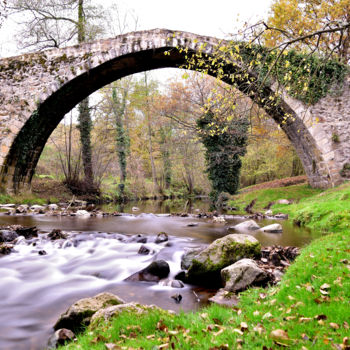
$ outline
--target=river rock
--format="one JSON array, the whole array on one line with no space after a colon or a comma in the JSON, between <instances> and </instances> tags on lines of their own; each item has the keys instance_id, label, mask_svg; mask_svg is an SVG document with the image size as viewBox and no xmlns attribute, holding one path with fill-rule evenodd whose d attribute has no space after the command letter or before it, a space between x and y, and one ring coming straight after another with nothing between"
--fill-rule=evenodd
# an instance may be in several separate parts
<instances>
[{"instance_id":1,"label":"river rock","mask_svg":"<svg viewBox=\"0 0 350 350\"><path fill-rule=\"evenodd\" d=\"M270 216L274 213L273 212L270 208L269 210L266 210L264 214L268 216Z\"/></svg>"},{"instance_id":2,"label":"river rock","mask_svg":"<svg viewBox=\"0 0 350 350\"><path fill-rule=\"evenodd\" d=\"M217 292L214 296L208 299L210 302L218 304L223 306L232 307L237 306L239 301L238 296L233 293L222 288L217 291Z\"/></svg>"},{"instance_id":3,"label":"river rock","mask_svg":"<svg viewBox=\"0 0 350 350\"><path fill-rule=\"evenodd\" d=\"M0 244L0 255L8 255L12 252L13 246L12 244Z\"/></svg>"},{"instance_id":4,"label":"river rock","mask_svg":"<svg viewBox=\"0 0 350 350\"><path fill-rule=\"evenodd\" d=\"M114 305L124 304L124 301L115 295L108 293L101 293L93 297L81 299L68 308L66 312L61 315L59 319L54 326L54 329L57 330L61 328L66 328L71 330L74 332L81 331L83 327L88 325L94 313L103 308Z\"/></svg>"},{"instance_id":5,"label":"river rock","mask_svg":"<svg viewBox=\"0 0 350 350\"><path fill-rule=\"evenodd\" d=\"M62 328L58 330L50 337L48 341L48 345L46 349L49 350L58 348L60 345L64 345L67 342L74 340L75 336L75 335L71 330Z\"/></svg>"},{"instance_id":6,"label":"river rock","mask_svg":"<svg viewBox=\"0 0 350 350\"><path fill-rule=\"evenodd\" d=\"M232 228L238 231L251 231L260 229L260 226L253 220L249 220L240 223L230 228Z\"/></svg>"},{"instance_id":7,"label":"river rock","mask_svg":"<svg viewBox=\"0 0 350 350\"><path fill-rule=\"evenodd\" d=\"M184 253L181 258L181 269L186 270L189 268L195 256L196 256L202 251L206 248L204 247L199 247L195 248L186 248Z\"/></svg>"},{"instance_id":8,"label":"river rock","mask_svg":"<svg viewBox=\"0 0 350 350\"><path fill-rule=\"evenodd\" d=\"M164 279L159 282L159 285L164 286L175 288L183 288L184 286L183 282L179 280L168 279Z\"/></svg>"},{"instance_id":9,"label":"river rock","mask_svg":"<svg viewBox=\"0 0 350 350\"><path fill-rule=\"evenodd\" d=\"M213 223L221 223L225 224L226 222L225 218L223 217L225 216L214 216L213 219Z\"/></svg>"},{"instance_id":10,"label":"river rock","mask_svg":"<svg viewBox=\"0 0 350 350\"><path fill-rule=\"evenodd\" d=\"M10 230L0 230L0 243L6 242L10 242L15 240L18 236L19 235L15 232Z\"/></svg>"},{"instance_id":11,"label":"river rock","mask_svg":"<svg viewBox=\"0 0 350 350\"><path fill-rule=\"evenodd\" d=\"M159 232L156 238L155 241L156 244L162 243L168 241L168 234L164 232L160 232L160 234Z\"/></svg>"},{"instance_id":12,"label":"river rock","mask_svg":"<svg viewBox=\"0 0 350 350\"><path fill-rule=\"evenodd\" d=\"M38 237L38 230L35 226L31 227L22 227L20 226L15 229L16 233L20 236L24 236L26 239L30 239L36 237Z\"/></svg>"},{"instance_id":13,"label":"river rock","mask_svg":"<svg viewBox=\"0 0 350 350\"><path fill-rule=\"evenodd\" d=\"M150 249L144 245L141 245L140 250L139 248L138 254L143 255L148 255L150 253Z\"/></svg>"},{"instance_id":14,"label":"river rock","mask_svg":"<svg viewBox=\"0 0 350 350\"><path fill-rule=\"evenodd\" d=\"M132 211L140 211L140 208L134 206L133 208L132 206Z\"/></svg>"},{"instance_id":15,"label":"river rock","mask_svg":"<svg viewBox=\"0 0 350 350\"><path fill-rule=\"evenodd\" d=\"M141 281L154 282L158 282L162 279L167 277L170 273L170 269L169 265L166 261L162 260L157 260L152 262L152 263L142 270L130 276L125 280L128 281L134 281L136 282Z\"/></svg>"},{"instance_id":16,"label":"river rock","mask_svg":"<svg viewBox=\"0 0 350 350\"><path fill-rule=\"evenodd\" d=\"M77 210L75 214L77 215L75 216L90 216L90 213L88 211L84 210Z\"/></svg>"},{"instance_id":17,"label":"river rock","mask_svg":"<svg viewBox=\"0 0 350 350\"><path fill-rule=\"evenodd\" d=\"M29 206L25 204L21 204L23 205L19 205L16 209L16 213L24 214L28 212Z\"/></svg>"},{"instance_id":18,"label":"river rock","mask_svg":"<svg viewBox=\"0 0 350 350\"><path fill-rule=\"evenodd\" d=\"M11 204L13 203L9 204L2 204L1 203L0 208L7 209L11 208L15 208L15 204Z\"/></svg>"},{"instance_id":19,"label":"river rock","mask_svg":"<svg viewBox=\"0 0 350 350\"><path fill-rule=\"evenodd\" d=\"M230 234L216 240L196 256L194 257L186 275L188 280L194 283L215 285L221 283L220 274L220 270L227 266L228 266L243 258L255 258L260 256L260 251L261 247L259 241L250 235L242 234Z\"/></svg>"},{"instance_id":20,"label":"river rock","mask_svg":"<svg viewBox=\"0 0 350 350\"><path fill-rule=\"evenodd\" d=\"M59 209L59 206L56 204L49 204L48 207L49 210L54 211Z\"/></svg>"},{"instance_id":21,"label":"river rock","mask_svg":"<svg viewBox=\"0 0 350 350\"><path fill-rule=\"evenodd\" d=\"M44 211L45 209L45 207L40 205L32 205L30 208L31 211Z\"/></svg>"},{"instance_id":22,"label":"river rock","mask_svg":"<svg viewBox=\"0 0 350 350\"><path fill-rule=\"evenodd\" d=\"M67 239L67 235L63 233L60 229L54 229L48 234L48 238L50 238L50 240Z\"/></svg>"},{"instance_id":23,"label":"river rock","mask_svg":"<svg viewBox=\"0 0 350 350\"><path fill-rule=\"evenodd\" d=\"M244 290L251 286L256 285L261 285L266 281L268 277L264 270L260 269L254 260L250 259L241 259L235 263L221 270L221 277L224 284L224 290L231 292L236 292Z\"/></svg>"},{"instance_id":24,"label":"river rock","mask_svg":"<svg viewBox=\"0 0 350 350\"><path fill-rule=\"evenodd\" d=\"M277 214L276 215L275 213L274 218L279 219L287 220L288 218L288 214L280 213Z\"/></svg>"},{"instance_id":25,"label":"river rock","mask_svg":"<svg viewBox=\"0 0 350 350\"><path fill-rule=\"evenodd\" d=\"M277 223L269 225L268 225L260 229L264 232L271 233L282 233L283 229L282 230L282 225L281 225Z\"/></svg>"}]
</instances>

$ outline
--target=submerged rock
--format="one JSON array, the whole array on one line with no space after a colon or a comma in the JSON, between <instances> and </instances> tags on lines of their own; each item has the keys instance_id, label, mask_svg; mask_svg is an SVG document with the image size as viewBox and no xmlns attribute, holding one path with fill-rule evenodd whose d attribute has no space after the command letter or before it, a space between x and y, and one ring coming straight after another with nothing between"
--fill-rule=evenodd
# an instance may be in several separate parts
<instances>
[{"instance_id":1,"label":"submerged rock","mask_svg":"<svg viewBox=\"0 0 350 350\"><path fill-rule=\"evenodd\" d=\"M220 270L227 266L228 266L243 258L255 258L259 257L261 253L260 251L261 247L259 241L250 235L240 234L231 234L216 240L196 256L194 257L186 275L188 280L194 283L210 285L220 284L221 280L220 275Z\"/></svg>"},{"instance_id":2,"label":"submerged rock","mask_svg":"<svg viewBox=\"0 0 350 350\"><path fill-rule=\"evenodd\" d=\"M24 236L26 239L30 239L36 237L38 237L38 230L35 226L33 227L22 227L20 226L15 229L16 233L20 236Z\"/></svg>"},{"instance_id":3,"label":"submerged rock","mask_svg":"<svg viewBox=\"0 0 350 350\"><path fill-rule=\"evenodd\" d=\"M253 220L249 220L240 223L230 228L232 228L239 231L249 231L256 230L260 229L260 226Z\"/></svg>"},{"instance_id":4,"label":"submerged rock","mask_svg":"<svg viewBox=\"0 0 350 350\"><path fill-rule=\"evenodd\" d=\"M235 263L221 270L221 277L224 284L224 290L232 292L236 292L244 290L251 286L260 285L264 284L267 280L268 276L265 271L258 267L257 263L251 259L241 259Z\"/></svg>"},{"instance_id":5,"label":"submerged rock","mask_svg":"<svg viewBox=\"0 0 350 350\"><path fill-rule=\"evenodd\" d=\"M156 244L162 243L168 241L168 234L164 232L160 232L160 234L159 232L156 238L155 241Z\"/></svg>"},{"instance_id":6,"label":"submerged rock","mask_svg":"<svg viewBox=\"0 0 350 350\"><path fill-rule=\"evenodd\" d=\"M77 215L75 216L90 216L90 213L88 211L84 210L77 210L75 214Z\"/></svg>"},{"instance_id":7,"label":"submerged rock","mask_svg":"<svg viewBox=\"0 0 350 350\"><path fill-rule=\"evenodd\" d=\"M0 244L0 255L9 255L12 251L13 249L13 245L11 244Z\"/></svg>"},{"instance_id":8,"label":"submerged rock","mask_svg":"<svg viewBox=\"0 0 350 350\"><path fill-rule=\"evenodd\" d=\"M57 330L61 328L66 328L74 332L78 332L82 330L84 326L86 326L89 324L94 313L101 309L106 307L115 305L124 304L124 301L117 296L113 294L109 293L101 293L93 297L81 299L69 307L67 311L61 315L59 319L54 326L54 329Z\"/></svg>"},{"instance_id":9,"label":"submerged rock","mask_svg":"<svg viewBox=\"0 0 350 350\"><path fill-rule=\"evenodd\" d=\"M140 250L139 248L138 254L143 255L148 255L150 253L150 249L143 245L141 245Z\"/></svg>"},{"instance_id":10,"label":"submerged rock","mask_svg":"<svg viewBox=\"0 0 350 350\"><path fill-rule=\"evenodd\" d=\"M136 282L140 281L153 282L158 282L162 279L167 277L170 273L170 269L169 265L166 261L162 260L157 260L152 262L152 263L142 270L128 277L125 281L132 281Z\"/></svg>"},{"instance_id":11,"label":"submerged rock","mask_svg":"<svg viewBox=\"0 0 350 350\"><path fill-rule=\"evenodd\" d=\"M268 225L260 229L264 232L273 233L282 233L283 229L282 230L282 225L281 225L277 223L269 225Z\"/></svg>"}]
</instances>

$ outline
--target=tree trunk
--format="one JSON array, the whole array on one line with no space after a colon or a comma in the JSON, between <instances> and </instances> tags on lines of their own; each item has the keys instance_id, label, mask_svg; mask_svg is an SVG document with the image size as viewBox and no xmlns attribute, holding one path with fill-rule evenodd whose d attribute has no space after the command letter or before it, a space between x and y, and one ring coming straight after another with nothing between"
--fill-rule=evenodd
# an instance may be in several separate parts
<instances>
[{"instance_id":1,"label":"tree trunk","mask_svg":"<svg viewBox=\"0 0 350 350\"><path fill-rule=\"evenodd\" d=\"M92 166L91 138L91 119L89 109L89 99L87 98L80 102L79 107L79 126L78 126L80 133L80 137L82 148L82 156L85 181L88 189L92 189L94 182Z\"/></svg>"},{"instance_id":2,"label":"tree trunk","mask_svg":"<svg viewBox=\"0 0 350 350\"><path fill-rule=\"evenodd\" d=\"M91 134L92 124L89 107L89 97L80 102L79 107L79 123L80 137L82 148L82 154L84 173L85 182L88 190L93 190L94 180L92 162ZM86 39L86 22L84 14L84 0L78 0L78 43L83 43Z\"/></svg>"},{"instance_id":3,"label":"tree trunk","mask_svg":"<svg viewBox=\"0 0 350 350\"><path fill-rule=\"evenodd\" d=\"M146 115L148 134L148 148L150 159L152 173L152 177L154 185L158 193L162 192L159 186L157 179L156 170L153 155L152 134L151 118L150 114L150 110L149 95L147 78L147 74L145 71L144 78L145 84L146 104Z\"/></svg>"}]
</instances>

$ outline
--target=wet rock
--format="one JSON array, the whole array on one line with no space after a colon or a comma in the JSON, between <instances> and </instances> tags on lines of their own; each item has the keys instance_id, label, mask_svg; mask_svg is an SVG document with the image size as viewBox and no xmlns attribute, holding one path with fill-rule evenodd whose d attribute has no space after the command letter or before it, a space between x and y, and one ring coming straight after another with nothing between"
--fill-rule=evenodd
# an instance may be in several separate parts
<instances>
[{"instance_id":1,"label":"wet rock","mask_svg":"<svg viewBox=\"0 0 350 350\"><path fill-rule=\"evenodd\" d=\"M202 251L206 248L204 247L198 247L196 248L187 248L181 258L181 269L187 270L190 266L192 264L192 260Z\"/></svg>"},{"instance_id":2,"label":"wet rock","mask_svg":"<svg viewBox=\"0 0 350 350\"><path fill-rule=\"evenodd\" d=\"M21 205L16 208L16 213L24 214L28 212L29 206L24 204Z\"/></svg>"},{"instance_id":3,"label":"wet rock","mask_svg":"<svg viewBox=\"0 0 350 350\"><path fill-rule=\"evenodd\" d=\"M180 280L164 279L166 280L161 280L159 283L159 285L164 286L166 286L174 288L183 288L184 286L183 282Z\"/></svg>"},{"instance_id":4,"label":"wet rock","mask_svg":"<svg viewBox=\"0 0 350 350\"><path fill-rule=\"evenodd\" d=\"M67 239L67 235L63 233L60 229L54 229L48 234L48 238L50 238L50 240Z\"/></svg>"},{"instance_id":5,"label":"wet rock","mask_svg":"<svg viewBox=\"0 0 350 350\"><path fill-rule=\"evenodd\" d=\"M244 258L255 258L260 257L261 253L260 251L261 247L259 241L250 235L240 234L231 234L216 240L194 258L188 270L187 275L188 280L194 283L209 285L221 285L220 270Z\"/></svg>"},{"instance_id":6,"label":"wet rock","mask_svg":"<svg viewBox=\"0 0 350 350\"><path fill-rule=\"evenodd\" d=\"M56 204L49 204L48 207L49 210L54 211L59 210L59 206Z\"/></svg>"},{"instance_id":7,"label":"wet rock","mask_svg":"<svg viewBox=\"0 0 350 350\"><path fill-rule=\"evenodd\" d=\"M73 341L75 337L75 335L71 330L63 328L58 330L49 338L48 345L46 349L49 350L58 348L60 345L64 345L67 342Z\"/></svg>"},{"instance_id":8,"label":"wet rock","mask_svg":"<svg viewBox=\"0 0 350 350\"><path fill-rule=\"evenodd\" d=\"M45 207L40 205L32 205L30 208L31 211L37 211L35 212L44 211L45 209Z\"/></svg>"},{"instance_id":9,"label":"wet rock","mask_svg":"<svg viewBox=\"0 0 350 350\"><path fill-rule=\"evenodd\" d=\"M240 223L230 228L232 228L238 231L249 231L256 230L260 229L260 226L253 220L249 220Z\"/></svg>"},{"instance_id":10,"label":"wet rock","mask_svg":"<svg viewBox=\"0 0 350 350\"><path fill-rule=\"evenodd\" d=\"M20 226L15 229L16 233L20 236L24 236L26 239L30 239L36 237L38 237L38 230L35 226L33 227L22 227Z\"/></svg>"},{"instance_id":11,"label":"wet rock","mask_svg":"<svg viewBox=\"0 0 350 350\"><path fill-rule=\"evenodd\" d=\"M226 223L226 221L224 217L222 216L214 216L213 218L213 222L216 223L224 223L222 224Z\"/></svg>"},{"instance_id":12,"label":"wet rock","mask_svg":"<svg viewBox=\"0 0 350 350\"><path fill-rule=\"evenodd\" d=\"M47 252L45 250L42 250L38 251L38 254L42 256L45 255L47 255Z\"/></svg>"},{"instance_id":13,"label":"wet rock","mask_svg":"<svg viewBox=\"0 0 350 350\"><path fill-rule=\"evenodd\" d=\"M282 225L276 223L274 224L268 225L260 229L264 232L271 233L281 233L283 232Z\"/></svg>"},{"instance_id":14,"label":"wet rock","mask_svg":"<svg viewBox=\"0 0 350 350\"><path fill-rule=\"evenodd\" d=\"M136 303L130 302L132 303L125 303L118 305L110 306L99 310L92 316L90 328L92 329L100 325L101 321L105 321L105 322L109 321L113 317L114 317L124 311L129 312L133 312L137 314L141 314L146 313L151 310L158 310L160 314L166 313L168 311L163 310L158 307L154 305L143 305Z\"/></svg>"},{"instance_id":15,"label":"wet rock","mask_svg":"<svg viewBox=\"0 0 350 350\"><path fill-rule=\"evenodd\" d=\"M189 223L185 226L189 227L193 227L198 226L198 223L192 222L190 223Z\"/></svg>"},{"instance_id":16,"label":"wet rock","mask_svg":"<svg viewBox=\"0 0 350 350\"><path fill-rule=\"evenodd\" d=\"M140 250L139 248L138 254L143 255L148 255L150 253L150 249L143 245L141 245Z\"/></svg>"},{"instance_id":17,"label":"wet rock","mask_svg":"<svg viewBox=\"0 0 350 350\"><path fill-rule=\"evenodd\" d=\"M229 307L237 306L239 301L239 299L235 293L231 292L228 291L222 288L218 290L218 291L214 296L208 299L210 302Z\"/></svg>"},{"instance_id":18,"label":"wet rock","mask_svg":"<svg viewBox=\"0 0 350 350\"><path fill-rule=\"evenodd\" d=\"M145 236L141 234L138 234L133 236L127 241L130 242L143 243L147 243L147 237L145 237Z\"/></svg>"},{"instance_id":19,"label":"wet rock","mask_svg":"<svg viewBox=\"0 0 350 350\"><path fill-rule=\"evenodd\" d=\"M130 276L125 280L128 281L132 281L136 282L140 281L153 282L158 282L162 279L167 277L170 273L170 269L169 265L166 261L162 260L157 260L152 262L152 263L142 270Z\"/></svg>"},{"instance_id":20,"label":"wet rock","mask_svg":"<svg viewBox=\"0 0 350 350\"><path fill-rule=\"evenodd\" d=\"M7 209L11 208L15 208L15 204L11 204L13 203L9 204L2 204L1 203L0 208Z\"/></svg>"},{"instance_id":21,"label":"wet rock","mask_svg":"<svg viewBox=\"0 0 350 350\"><path fill-rule=\"evenodd\" d=\"M139 208L135 206L134 207L133 206L131 210L134 211L140 211L140 208Z\"/></svg>"},{"instance_id":22,"label":"wet rock","mask_svg":"<svg viewBox=\"0 0 350 350\"><path fill-rule=\"evenodd\" d=\"M77 216L90 216L90 213L88 211L84 210L77 210L75 214Z\"/></svg>"},{"instance_id":23,"label":"wet rock","mask_svg":"<svg viewBox=\"0 0 350 350\"><path fill-rule=\"evenodd\" d=\"M168 241L168 234L164 232L160 232L160 234L159 232L156 238L155 241L156 244L162 243Z\"/></svg>"},{"instance_id":24,"label":"wet rock","mask_svg":"<svg viewBox=\"0 0 350 350\"><path fill-rule=\"evenodd\" d=\"M19 235L15 232L10 230L0 230L0 243L6 242L10 242L15 240L18 236Z\"/></svg>"},{"instance_id":25,"label":"wet rock","mask_svg":"<svg viewBox=\"0 0 350 350\"><path fill-rule=\"evenodd\" d=\"M66 312L61 315L59 319L54 326L54 329L57 330L61 328L66 328L74 332L78 332L82 330L86 326L90 323L92 316L99 310L111 306L115 305L124 304L124 301L115 295L108 293L101 293L93 297L81 299L68 308Z\"/></svg>"},{"instance_id":26,"label":"wet rock","mask_svg":"<svg viewBox=\"0 0 350 350\"><path fill-rule=\"evenodd\" d=\"M188 281L186 279L186 273L185 271L181 271L177 273L174 278L177 280L179 280L184 282Z\"/></svg>"},{"instance_id":27,"label":"wet rock","mask_svg":"<svg viewBox=\"0 0 350 350\"><path fill-rule=\"evenodd\" d=\"M267 282L268 276L265 271L260 268L254 260L250 259L241 259L235 263L221 270L221 277L224 284L224 290L232 292L236 292L244 290L251 286L260 286Z\"/></svg>"},{"instance_id":28,"label":"wet rock","mask_svg":"<svg viewBox=\"0 0 350 350\"><path fill-rule=\"evenodd\" d=\"M182 295L177 293L177 294L171 296L172 299L174 299L175 303L179 304L180 303L182 299Z\"/></svg>"},{"instance_id":29,"label":"wet rock","mask_svg":"<svg viewBox=\"0 0 350 350\"><path fill-rule=\"evenodd\" d=\"M4 244L0 244L0 255L8 255L12 252L13 248L13 245L11 244L6 244L2 243Z\"/></svg>"},{"instance_id":30,"label":"wet rock","mask_svg":"<svg viewBox=\"0 0 350 350\"><path fill-rule=\"evenodd\" d=\"M280 213L276 214L274 216L275 219L279 219L286 220L288 219L288 214Z\"/></svg>"}]
</instances>

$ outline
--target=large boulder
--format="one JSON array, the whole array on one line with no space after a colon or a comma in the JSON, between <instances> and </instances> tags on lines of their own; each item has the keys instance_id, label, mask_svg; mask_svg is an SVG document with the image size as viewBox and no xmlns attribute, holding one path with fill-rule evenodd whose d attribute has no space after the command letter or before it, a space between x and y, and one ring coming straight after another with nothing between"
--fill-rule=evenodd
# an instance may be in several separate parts
<instances>
[{"instance_id":1,"label":"large boulder","mask_svg":"<svg viewBox=\"0 0 350 350\"><path fill-rule=\"evenodd\" d=\"M251 286L256 285L261 285L267 281L268 277L267 273L263 269L259 268L255 261L251 259L242 259L231 265L221 270L221 277L224 284L224 290L231 292L238 292L246 289Z\"/></svg>"},{"instance_id":2,"label":"large boulder","mask_svg":"<svg viewBox=\"0 0 350 350\"><path fill-rule=\"evenodd\" d=\"M243 222L242 222L230 228L232 228L238 231L252 231L260 229L260 226L253 220L248 220Z\"/></svg>"},{"instance_id":3,"label":"large boulder","mask_svg":"<svg viewBox=\"0 0 350 350\"><path fill-rule=\"evenodd\" d=\"M61 315L59 319L54 326L54 329L57 330L63 328L69 329L76 333L82 330L86 326L90 323L91 318L95 312L101 309L106 307L115 305L124 304L124 301L115 295L110 293L101 293L93 297L81 299L69 307L67 311Z\"/></svg>"},{"instance_id":4,"label":"large boulder","mask_svg":"<svg viewBox=\"0 0 350 350\"><path fill-rule=\"evenodd\" d=\"M191 266L189 268L186 276L188 281L198 284L202 284L214 286L221 284L220 271L225 267L230 265L243 258L255 258L260 256L261 252L261 246L258 240L249 235L243 234L230 234L228 235L216 240L205 249L193 258Z\"/></svg>"},{"instance_id":5,"label":"large boulder","mask_svg":"<svg viewBox=\"0 0 350 350\"><path fill-rule=\"evenodd\" d=\"M136 282L140 281L153 282L158 282L162 279L167 277L168 276L170 272L170 268L168 263L164 260L158 260L154 261L149 265L145 268L128 277L125 281L131 281Z\"/></svg>"},{"instance_id":6,"label":"large boulder","mask_svg":"<svg viewBox=\"0 0 350 350\"><path fill-rule=\"evenodd\" d=\"M181 268L185 270L186 270L191 266L192 262L192 261L199 253L205 249L205 247L197 247L193 248L189 248L185 249L184 253L181 258Z\"/></svg>"}]
</instances>

